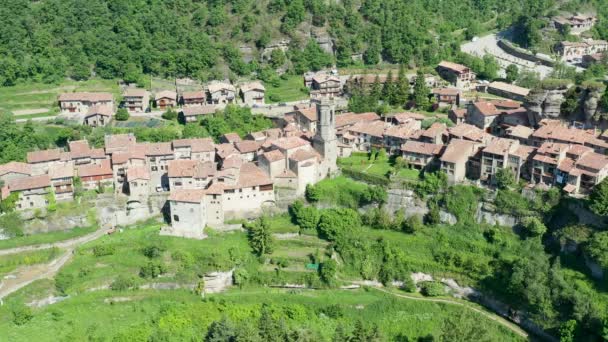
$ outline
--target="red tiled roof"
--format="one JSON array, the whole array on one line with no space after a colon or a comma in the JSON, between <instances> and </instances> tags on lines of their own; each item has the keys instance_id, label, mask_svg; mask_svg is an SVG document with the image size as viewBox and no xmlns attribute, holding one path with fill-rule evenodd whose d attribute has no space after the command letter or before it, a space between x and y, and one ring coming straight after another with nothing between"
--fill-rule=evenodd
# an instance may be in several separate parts
<instances>
[{"instance_id":1,"label":"red tiled roof","mask_svg":"<svg viewBox=\"0 0 608 342\"><path fill-rule=\"evenodd\" d=\"M12 162L7 163L2 165L0 165L0 176L7 175L5 174L12 173L16 173L28 175L31 175L32 171L30 165L26 163L12 161Z\"/></svg>"},{"instance_id":2,"label":"red tiled roof","mask_svg":"<svg viewBox=\"0 0 608 342\"><path fill-rule=\"evenodd\" d=\"M261 155L265 158L265 159L272 163L273 162L280 161L285 159L285 156L280 150L276 149L278 150L273 150L265 153Z\"/></svg>"},{"instance_id":3,"label":"red tiled roof","mask_svg":"<svg viewBox=\"0 0 608 342\"><path fill-rule=\"evenodd\" d=\"M222 135L222 137L225 141L229 143L233 143L242 141L241 137L236 133L233 132Z\"/></svg>"},{"instance_id":4,"label":"red tiled roof","mask_svg":"<svg viewBox=\"0 0 608 342\"><path fill-rule=\"evenodd\" d=\"M302 138L293 136L294 137L286 137L277 139L271 143L273 144L271 145L277 146L276 147L284 150L288 150L308 145L310 145L310 143Z\"/></svg>"},{"instance_id":5,"label":"red tiled roof","mask_svg":"<svg viewBox=\"0 0 608 342\"><path fill-rule=\"evenodd\" d=\"M164 90L155 94L155 100L157 101L164 98L170 99L176 102L177 96L176 92L168 90Z\"/></svg>"},{"instance_id":6,"label":"red tiled roof","mask_svg":"<svg viewBox=\"0 0 608 342\"><path fill-rule=\"evenodd\" d=\"M584 155L579 159L577 160L576 164L584 167L599 171L604 169L608 167L608 156L607 156L592 152Z\"/></svg>"},{"instance_id":7,"label":"red tiled roof","mask_svg":"<svg viewBox=\"0 0 608 342\"><path fill-rule=\"evenodd\" d=\"M167 142L163 142L165 143L151 143L139 144L146 146L146 156L152 156L171 155L173 154L172 147L171 143Z\"/></svg>"},{"instance_id":8,"label":"red tiled roof","mask_svg":"<svg viewBox=\"0 0 608 342\"><path fill-rule=\"evenodd\" d=\"M95 115L100 115L108 117L110 117L113 115L113 111L111 107L107 105L96 105L89 108L87 114L85 118Z\"/></svg>"},{"instance_id":9,"label":"red tiled roof","mask_svg":"<svg viewBox=\"0 0 608 342\"><path fill-rule=\"evenodd\" d=\"M205 189L187 189L189 190L182 189L177 190L172 190L169 196L168 200L177 202L196 203L201 203L204 199L207 193Z\"/></svg>"},{"instance_id":10,"label":"red tiled roof","mask_svg":"<svg viewBox=\"0 0 608 342\"><path fill-rule=\"evenodd\" d=\"M425 115L417 113L411 112L405 112L401 113L398 113L392 116L393 120L395 120L400 123L403 123L407 121L412 119L421 121L427 118Z\"/></svg>"},{"instance_id":11,"label":"red tiled roof","mask_svg":"<svg viewBox=\"0 0 608 342\"><path fill-rule=\"evenodd\" d=\"M444 124L439 122L434 122L431 126L422 133L421 136L433 138L440 134L442 134L447 128L448 127Z\"/></svg>"},{"instance_id":12,"label":"red tiled roof","mask_svg":"<svg viewBox=\"0 0 608 342\"><path fill-rule=\"evenodd\" d=\"M111 93L103 92L76 92L72 93L66 93L60 94L58 100L61 101L75 101L94 102L98 102L113 101L113 96Z\"/></svg>"},{"instance_id":13,"label":"red tiled roof","mask_svg":"<svg viewBox=\"0 0 608 342\"><path fill-rule=\"evenodd\" d=\"M49 175L45 174L43 175L33 176L15 179L7 182L6 186L10 192L27 190L34 189L45 188L50 186L50 179Z\"/></svg>"},{"instance_id":14,"label":"red tiled roof","mask_svg":"<svg viewBox=\"0 0 608 342\"><path fill-rule=\"evenodd\" d=\"M470 69L469 68L463 65L447 61L443 61L438 64L438 66L458 73L462 73L466 72Z\"/></svg>"},{"instance_id":15,"label":"red tiled roof","mask_svg":"<svg viewBox=\"0 0 608 342\"><path fill-rule=\"evenodd\" d=\"M504 155L510 152L514 152L519 145L519 141L505 138L496 138L491 140L488 144L483 150L484 153L487 153L499 155Z\"/></svg>"},{"instance_id":16,"label":"red tiled roof","mask_svg":"<svg viewBox=\"0 0 608 342\"><path fill-rule=\"evenodd\" d=\"M298 150L289 157L289 159L300 162L316 158L320 158L319 154L314 151Z\"/></svg>"},{"instance_id":17,"label":"red tiled roof","mask_svg":"<svg viewBox=\"0 0 608 342\"><path fill-rule=\"evenodd\" d=\"M260 147L260 143L256 141L250 140L245 140L235 143L235 148L241 153L247 153L256 152Z\"/></svg>"},{"instance_id":18,"label":"red tiled roof","mask_svg":"<svg viewBox=\"0 0 608 342\"><path fill-rule=\"evenodd\" d=\"M77 172L79 177L88 177L99 176L114 175L109 160L102 160L100 164L94 164L82 165L77 167Z\"/></svg>"},{"instance_id":19,"label":"red tiled roof","mask_svg":"<svg viewBox=\"0 0 608 342\"><path fill-rule=\"evenodd\" d=\"M378 120L381 118L377 114L372 112L367 113L359 113L361 114L353 113L346 113L339 115L335 117L336 122L335 124L336 128L345 126L352 125L358 122L364 122L362 121L368 122Z\"/></svg>"},{"instance_id":20,"label":"red tiled roof","mask_svg":"<svg viewBox=\"0 0 608 342\"><path fill-rule=\"evenodd\" d=\"M181 111L185 117L194 116L205 115L214 114L216 110L215 106L211 105L203 105L201 106L191 106L182 108Z\"/></svg>"},{"instance_id":21,"label":"red tiled roof","mask_svg":"<svg viewBox=\"0 0 608 342\"><path fill-rule=\"evenodd\" d=\"M202 91L195 91L185 92L182 94L182 98L185 100L204 99L205 99L205 92L201 90Z\"/></svg>"},{"instance_id":22,"label":"red tiled roof","mask_svg":"<svg viewBox=\"0 0 608 342\"><path fill-rule=\"evenodd\" d=\"M39 163L60 160L61 156L62 149L50 149L48 150L44 150L29 152L27 154L27 162L31 164L35 163Z\"/></svg>"},{"instance_id":23,"label":"red tiled roof","mask_svg":"<svg viewBox=\"0 0 608 342\"><path fill-rule=\"evenodd\" d=\"M136 88L126 88L123 92L123 97L142 97L146 96L148 92L147 91L146 89Z\"/></svg>"},{"instance_id":24,"label":"red tiled roof","mask_svg":"<svg viewBox=\"0 0 608 342\"><path fill-rule=\"evenodd\" d=\"M91 150L89 144L87 140L80 140L76 141L70 141L68 144L71 159L89 157L90 155Z\"/></svg>"},{"instance_id":25,"label":"red tiled roof","mask_svg":"<svg viewBox=\"0 0 608 342\"><path fill-rule=\"evenodd\" d=\"M507 135L523 139L527 139L531 136L534 131L532 128L525 126L519 125L507 128Z\"/></svg>"},{"instance_id":26,"label":"red tiled roof","mask_svg":"<svg viewBox=\"0 0 608 342\"><path fill-rule=\"evenodd\" d=\"M376 137L383 137L384 132L385 128L385 123L382 121L374 121L370 122L359 122L348 128L348 131L363 134L365 134Z\"/></svg>"},{"instance_id":27,"label":"red tiled roof","mask_svg":"<svg viewBox=\"0 0 608 342\"><path fill-rule=\"evenodd\" d=\"M65 178L72 178L74 175L74 166L72 162L66 162L55 166L49 169L49 176L51 180Z\"/></svg>"},{"instance_id":28,"label":"red tiled roof","mask_svg":"<svg viewBox=\"0 0 608 342\"><path fill-rule=\"evenodd\" d=\"M460 94L461 92L459 89L455 88L436 88L432 90L432 93L436 95L447 96L456 96Z\"/></svg>"},{"instance_id":29,"label":"red tiled roof","mask_svg":"<svg viewBox=\"0 0 608 342\"><path fill-rule=\"evenodd\" d=\"M485 136L485 132L477 127L466 123L462 123L448 129L448 133L453 137L468 140L475 141L479 141L479 142L483 141Z\"/></svg>"},{"instance_id":30,"label":"red tiled roof","mask_svg":"<svg viewBox=\"0 0 608 342\"><path fill-rule=\"evenodd\" d=\"M497 109L495 105L493 103L485 101L479 101L481 102L476 102L472 105L477 109L478 112L484 116L492 116L499 115L500 113Z\"/></svg>"},{"instance_id":31,"label":"red tiled roof","mask_svg":"<svg viewBox=\"0 0 608 342\"><path fill-rule=\"evenodd\" d=\"M133 134L129 133L129 134L106 135L104 139L104 145L107 153L112 153L116 151L129 149L132 146L136 144L136 138Z\"/></svg>"},{"instance_id":32,"label":"red tiled roof","mask_svg":"<svg viewBox=\"0 0 608 342\"><path fill-rule=\"evenodd\" d=\"M462 108L457 108L459 109L451 109L450 111L455 117L459 118L463 118L466 116L467 112L467 110Z\"/></svg>"},{"instance_id":33,"label":"red tiled roof","mask_svg":"<svg viewBox=\"0 0 608 342\"><path fill-rule=\"evenodd\" d=\"M410 140L401 146L401 150L404 152L415 153L426 155L439 155L443 149L443 145L427 143Z\"/></svg>"},{"instance_id":34,"label":"red tiled roof","mask_svg":"<svg viewBox=\"0 0 608 342\"><path fill-rule=\"evenodd\" d=\"M239 173L239 177L238 181L237 188L257 186L259 185L272 184L272 182L267 174L253 163L246 163L241 166Z\"/></svg>"},{"instance_id":35,"label":"red tiled roof","mask_svg":"<svg viewBox=\"0 0 608 342\"><path fill-rule=\"evenodd\" d=\"M452 139L445 149L443 154L440 159L443 161L454 163L464 161L474 154L475 150L476 144L475 142L465 140L457 139Z\"/></svg>"},{"instance_id":36,"label":"red tiled roof","mask_svg":"<svg viewBox=\"0 0 608 342\"><path fill-rule=\"evenodd\" d=\"M315 107L308 107L310 108L305 108L299 109L296 111L296 115L301 115L305 117L310 121L312 122L316 122L317 120L317 112Z\"/></svg>"}]
</instances>

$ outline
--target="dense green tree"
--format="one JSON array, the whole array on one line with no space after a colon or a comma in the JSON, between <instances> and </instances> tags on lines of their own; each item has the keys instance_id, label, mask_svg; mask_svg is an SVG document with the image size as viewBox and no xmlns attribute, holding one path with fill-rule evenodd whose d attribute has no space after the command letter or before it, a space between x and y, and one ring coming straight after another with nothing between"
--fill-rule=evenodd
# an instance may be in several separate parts
<instances>
[{"instance_id":1,"label":"dense green tree","mask_svg":"<svg viewBox=\"0 0 608 342\"><path fill-rule=\"evenodd\" d=\"M524 219L522 223L523 227L524 228L527 235L531 237L541 237L546 233L547 229L547 228L542 221L535 217L529 217L525 219Z\"/></svg>"},{"instance_id":2,"label":"dense green tree","mask_svg":"<svg viewBox=\"0 0 608 342\"><path fill-rule=\"evenodd\" d=\"M511 64L509 65L508 65L505 71L506 73L506 80L511 83L515 82L518 78L519 74L519 69L516 64Z\"/></svg>"},{"instance_id":3,"label":"dense green tree","mask_svg":"<svg viewBox=\"0 0 608 342\"><path fill-rule=\"evenodd\" d=\"M574 342L575 340L575 333L577 324L576 320L568 320L560 326L559 330L560 338L559 342Z\"/></svg>"},{"instance_id":4,"label":"dense green tree","mask_svg":"<svg viewBox=\"0 0 608 342\"><path fill-rule=\"evenodd\" d=\"M496 60L493 56L489 54L485 54L483 58L483 60L484 66L483 71L480 75L480 77L490 80L496 79L498 76L498 71L500 70L500 66Z\"/></svg>"},{"instance_id":5,"label":"dense green tree","mask_svg":"<svg viewBox=\"0 0 608 342\"><path fill-rule=\"evenodd\" d=\"M330 286L332 286L335 281L335 279L337 272L337 263L332 259L328 259L321 264L319 271L319 275L322 281L326 284Z\"/></svg>"},{"instance_id":6,"label":"dense green tree","mask_svg":"<svg viewBox=\"0 0 608 342\"><path fill-rule=\"evenodd\" d=\"M608 179L604 179L604 180L594 187L589 197L589 208L596 214L602 216L608 216Z\"/></svg>"},{"instance_id":7,"label":"dense green tree","mask_svg":"<svg viewBox=\"0 0 608 342\"><path fill-rule=\"evenodd\" d=\"M276 69L284 65L286 61L286 58L284 52L280 49L275 49L271 51L270 63L272 67Z\"/></svg>"},{"instance_id":8,"label":"dense green tree","mask_svg":"<svg viewBox=\"0 0 608 342\"><path fill-rule=\"evenodd\" d=\"M429 103L429 99L430 91L426 84L424 74L422 70L418 70L414 86L413 94L413 98L417 108L423 108L427 107Z\"/></svg>"},{"instance_id":9,"label":"dense green tree","mask_svg":"<svg viewBox=\"0 0 608 342\"><path fill-rule=\"evenodd\" d=\"M354 210L347 208L337 208L335 209L328 209L322 212L318 226L319 234L324 238L331 241L335 241L348 234L361 225L360 215Z\"/></svg>"},{"instance_id":10,"label":"dense green tree","mask_svg":"<svg viewBox=\"0 0 608 342\"><path fill-rule=\"evenodd\" d=\"M385 103L392 104L396 103L396 94L395 85L393 81L393 77L392 70L389 70L387 77L382 89L382 99Z\"/></svg>"},{"instance_id":11,"label":"dense green tree","mask_svg":"<svg viewBox=\"0 0 608 342\"><path fill-rule=\"evenodd\" d=\"M126 108L119 108L116 113L115 115L115 119L119 121L124 121L128 120L130 116Z\"/></svg>"},{"instance_id":12,"label":"dense green tree","mask_svg":"<svg viewBox=\"0 0 608 342\"><path fill-rule=\"evenodd\" d=\"M516 181L515 176L512 170L508 168L503 168L501 169L500 169L496 172L495 177L496 184L499 189L506 189L511 188L516 185Z\"/></svg>"},{"instance_id":13,"label":"dense green tree","mask_svg":"<svg viewBox=\"0 0 608 342\"><path fill-rule=\"evenodd\" d=\"M255 253L260 256L271 253L273 249L273 240L272 235L268 221L267 217L263 216L248 226L248 233L250 245Z\"/></svg>"},{"instance_id":14,"label":"dense green tree","mask_svg":"<svg viewBox=\"0 0 608 342\"><path fill-rule=\"evenodd\" d=\"M224 316L220 321L215 321L210 325L205 338L205 342L236 342L237 332L234 323Z\"/></svg>"},{"instance_id":15,"label":"dense green tree","mask_svg":"<svg viewBox=\"0 0 608 342\"><path fill-rule=\"evenodd\" d=\"M274 318L270 309L268 305L263 305L261 311L261 315L259 319L258 325L259 335L262 341L273 342L282 342L286 340L286 329L283 321L278 320Z\"/></svg>"},{"instance_id":16,"label":"dense green tree","mask_svg":"<svg viewBox=\"0 0 608 342\"><path fill-rule=\"evenodd\" d=\"M492 341L492 338L484 326L479 324L479 318L474 316L466 311L461 314L451 316L444 320L441 330L439 341L444 342L460 342L477 341L481 342L486 341Z\"/></svg>"},{"instance_id":17,"label":"dense green tree","mask_svg":"<svg viewBox=\"0 0 608 342\"><path fill-rule=\"evenodd\" d=\"M410 94L410 87L409 80L405 72L405 67L402 63L399 69L397 81L396 85L394 101L393 105L397 105L402 106L408 101Z\"/></svg>"},{"instance_id":18,"label":"dense green tree","mask_svg":"<svg viewBox=\"0 0 608 342\"><path fill-rule=\"evenodd\" d=\"M169 109L166 111L161 115L163 119L168 120L175 120L178 118L178 114L175 110L171 109Z\"/></svg>"},{"instance_id":19,"label":"dense green tree","mask_svg":"<svg viewBox=\"0 0 608 342\"><path fill-rule=\"evenodd\" d=\"M608 232L598 232L593 235L588 244L585 250L589 256L593 258L596 262L604 268L608 268Z\"/></svg>"}]
</instances>

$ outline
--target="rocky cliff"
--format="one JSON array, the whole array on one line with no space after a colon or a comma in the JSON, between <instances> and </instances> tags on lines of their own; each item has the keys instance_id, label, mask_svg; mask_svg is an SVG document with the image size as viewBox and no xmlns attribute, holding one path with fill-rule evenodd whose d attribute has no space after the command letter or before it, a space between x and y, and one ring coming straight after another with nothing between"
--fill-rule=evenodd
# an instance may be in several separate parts
<instances>
[{"instance_id":1,"label":"rocky cliff","mask_svg":"<svg viewBox=\"0 0 608 342\"><path fill-rule=\"evenodd\" d=\"M565 93L568 89L553 89L551 90L538 88L531 90L524 104L525 108L528 110L529 120L531 124L536 125L544 118L556 119L559 118L562 104L565 100Z\"/></svg>"},{"instance_id":2,"label":"rocky cliff","mask_svg":"<svg viewBox=\"0 0 608 342\"><path fill-rule=\"evenodd\" d=\"M560 119L583 122L590 126L595 126L599 128L604 128L608 127L608 117L602 108L598 106L603 93L602 87L598 85L588 84L581 86L577 86L569 91L567 87L556 87L551 89L539 88L531 90L524 104L528 112L529 119L531 124L536 125L543 119ZM561 106L567 101L574 101L576 104L574 110L563 113Z\"/></svg>"}]
</instances>

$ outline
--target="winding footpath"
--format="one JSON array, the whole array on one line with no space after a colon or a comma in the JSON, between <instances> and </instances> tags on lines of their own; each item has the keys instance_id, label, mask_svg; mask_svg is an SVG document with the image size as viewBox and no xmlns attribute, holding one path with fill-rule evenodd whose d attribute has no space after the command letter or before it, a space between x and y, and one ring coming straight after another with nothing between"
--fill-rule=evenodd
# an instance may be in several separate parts
<instances>
[{"instance_id":1,"label":"winding footpath","mask_svg":"<svg viewBox=\"0 0 608 342\"><path fill-rule=\"evenodd\" d=\"M10 274L15 277L5 278L0 281L0 303L3 298L16 291L40 279L52 278L59 270L63 266L72 258L75 248L81 245L97 239L107 234L107 230L102 228L92 233L79 237L67 240L51 243L38 245L18 247L4 250L0 250L0 255L6 255L24 252L40 250L56 247L65 250L59 257L48 263L43 264L39 264L23 267Z\"/></svg>"},{"instance_id":2,"label":"winding footpath","mask_svg":"<svg viewBox=\"0 0 608 342\"><path fill-rule=\"evenodd\" d=\"M421 301L441 303L460 306L468 309L480 314L489 319L494 321L518 335L522 337L527 339L529 338L529 334L515 324L496 314L478 308L465 302L461 302L449 299L431 298L413 296L402 294L398 294L382 288L376 287L371 287L374 289L396 297L412 300Z\"/></svg>"}]
</instances>

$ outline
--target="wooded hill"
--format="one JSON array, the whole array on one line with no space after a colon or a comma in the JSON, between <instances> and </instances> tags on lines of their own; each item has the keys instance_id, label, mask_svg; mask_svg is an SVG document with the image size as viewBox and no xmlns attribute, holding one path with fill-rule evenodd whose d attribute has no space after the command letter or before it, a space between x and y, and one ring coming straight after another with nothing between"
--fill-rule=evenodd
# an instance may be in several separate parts
<instances>
[{"instance_id":1,"label":"wooded hill","mask_svg":"<svg viewBox=\"0 0 608 342\"><path fill-rule=\"evenodd\" d=\"M321 0L165 0L48 0L36 2L25 0L5 0L0 8L3 24L0 28L0 85L10 85L26 80L56 82L67 76L76 79L85 79L95 74L104 78L122 78L128 81L141 81L142 74L170 77L191 77L204 80L229 76L243 76L262 71L267 64L274 69L283 67L296 74L336 62L341 68L354 63L376 64L382 60L392 63L419 65L431 65L456 53L460 39L471 37L489 29L506 27L514 23L520 23L523 39L529 39L539 22L556 5L554 0L519 0L513 1L491 0L373 0L329 2ZM287 56L277 53L273 54L271 63L261 62L260 53L272 43L287 38L290 42ZM312 31L334 42L335 57L324 55L321 49L310 43ZM595 35L608 32L602 16ZM580 1L571 1L567 5L575 8ZM246 53L250 62L244 62L242 52ZM353 56L361 57L362 61L353 61Z\"/></svg>"}]
</instances>

